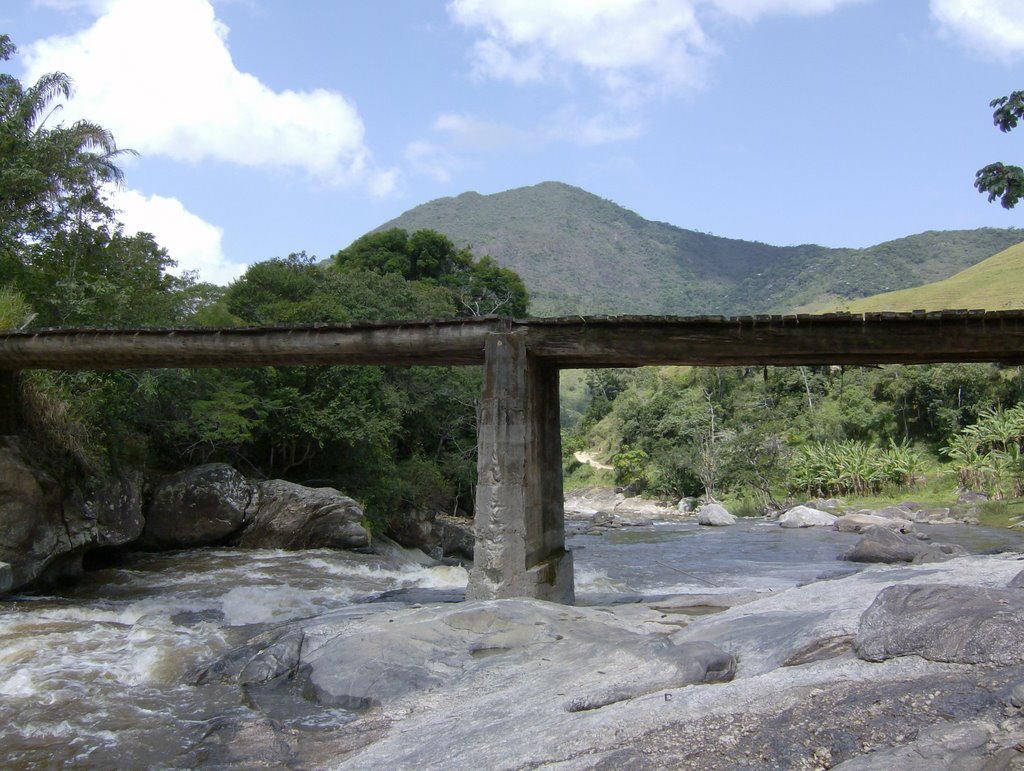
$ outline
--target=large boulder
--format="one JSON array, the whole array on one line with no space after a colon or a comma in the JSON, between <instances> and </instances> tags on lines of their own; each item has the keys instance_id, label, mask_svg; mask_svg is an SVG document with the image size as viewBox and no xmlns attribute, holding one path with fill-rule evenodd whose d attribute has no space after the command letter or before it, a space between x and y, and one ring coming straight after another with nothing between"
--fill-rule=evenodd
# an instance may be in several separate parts
<instances>
[{"instance_id":1,"label":"large boulder","mask_svg":"<svg viewBox=\"0 0 1024 771\"><path fill-rule=\"evenodd\" d=\"M447 515L438 515L435 520L435 528L440 544L442 556L451 557L472 561L474 557L475 541L475 527L472 519Z\"/></svg>"},{"instance_id":2,"label":"large boulder","mask_svg":"<svg viewBox=\"0 0 1024 771\"><path fill-rule=\"evenodd\" d=\"M862 616L854 645L859 657L871 661L882 661L893 657L915 655L932 661L962 664L1024 664L1024 594L1020 590L934 584L889 586L882 591Z\"/></svg>"},{"instance_id":3,"label":"large boulder","mask_svg":"<svg viewBox=\"0 0 1024 771\"><path fill-rule=\"evenodd\" d=\"M140 484L136 476L106 474L93 470L68 471L70 479L62 482L36 464L16 437L1 437L0 442L0 564L7 563L6 568L0 569L0 592L19 589L31 584L44 585L80 573L83 554L94 548L120 545L135 539L141 531Z\"/></svg>"},{"instance_id":4,"label":"large boulder","mask_svg":"<svg viewBox=\"0 0 1024 771\"><path fill-rule=\"evenodd\" d=\"M780 516L778 522L780 526L784 528L829 527L833 526L838 517L808 506L798 505L787 511Z\"/></svg>"},{"instance_id":5,"label":"large boulder","mask_svg":"<svg viewBox=\"0 0 1024 771\"><path fill-rule=\"evenodd\" d=\"M436 545L435 520L437 515L437 511L427 508L416 508L405 512L398 516L392 517L387 524L386 535L406 548L421 548L427 550Z\"/></svg>"},{"instance_id":6,"label":"large boulder","mask_svg":"<svg viewBox=\"0 0 1024 771\"><path fill-rule=\"evenodd\" d=\"M895 530L903 531L911 529L913 523L906 519L889 518L869 513L865 510L840 516L834 521L834 528L840 532L850 532L863 533L868 528L876 525Z\"/></svg>"},{"instance_id":7,"label":"large boulder","mask_svg":"<svg viewBox=\"0 0 1024 771\"><path fill-rule=\"evenodd\" d=\"M273 548L286 549L327 548L348 549L366 547L370 541L369 533L362 525L363 513L356 502L333 488L310 488L282 480L269 480L258 483L259 502L253 517L237 540L237 545L248 548Z\"/></svg>"},{"instance_id":8,"label":"large boulder","mask_svg":"<svg viewBox=\"0 0 1024 771\"><path fill-rule=\"evenodd\" d=\"M699 525L710 526L727 526L735 524L737 518L729 512L724 506L716 503L708 503L701 507L697 515L697 521Z\"/></svg>"},{"instance_id":9,"label":"large boulder","mask_svg":"<svg viewBox=\"0 0 1024 771\"><path fill-rule=\"evenodd\" d=\"M914 536L901 533L887 527L875 525L867 528L859 541L840 557L844 560L869 563L926 562L942 561L967 554L962 547L955 545L924 542Z\"/></svg>"},{"instance_id":10,"label":"large boulder","mask_svg":"<svg viewBox=\"0 0 1024 771\"><path fill-rule=\"evenodd\" d=\"M258 501L257 488L230 465L219 463L212 463L179 472L163 480L155 489L145 515L145 524L141 541L146 548L169 549L216 545L224 543L239 532L251 517Z\"/></svg>"}]
</instances>

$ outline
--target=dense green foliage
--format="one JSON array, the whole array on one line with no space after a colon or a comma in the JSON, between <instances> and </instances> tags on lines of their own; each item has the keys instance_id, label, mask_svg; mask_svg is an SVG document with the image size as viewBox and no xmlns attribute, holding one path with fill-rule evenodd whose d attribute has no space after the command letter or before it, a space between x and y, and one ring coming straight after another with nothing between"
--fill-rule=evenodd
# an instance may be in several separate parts
<instances>
[{"instance_id":1,"label":"dense green foliage","mask_svg":"<svg viewBox=\"0 0 1024 771\"><path fill-rule=\"evenodd\" d=\"M486 255L477 260L468 248L457 249L449 238L433 230L421 229L411 235L404 230L394 228L365 235L333 256L334 263L344 272L364 270L383 275L397 275L409 280L443 288L448 291L459 315L474 316L498 314L516 317L526 315L529 300L525 285L516 273L500 266Z\"/></svg>"},{"instance_id":2,"label":"dense green foliage","mask_svg":"<svg viewBox=\"0 0 1024 771\"><path fill-rule=\"evenodd\" d=\"M988 165L977 171L974 184L980 193L987 193L990 203L998 199L1003 207L1008 209L1013 208L1024 194L1024 170L1019 166L997 162ZM994 108L993 123L1004 133L1016 128L1020 119L1024 118L1024 91L1014 91L1010 95L997 98L990 102L990 107Z\"/></svg>"},{"instance_id":3,"label":"dense green foliage","mask_svg":"<svg viewBox=\"0 0 1024 771\"><path fill-rule=\"evenodd\" d=\"M456 244L492 255L499 263L521 275L531 295L531 311L539 316L611 313L687 315L700 314L734 315L791 311L798 307L819 306L839 298L857 298L943 279L1023 240L1024 232L1013 229L929 232L863 249L831 249L814 245L782 247L721 237L651 221L581 189L556 182L487 195L472 193L439 199L414 208L382 226L382 230L398 227L411 231L427 227L445 234Z\"/></svg>"},{"instance_id":4,"label":"dense green foliage","mask_svg":"<svg viewBox=\"0 0 1024 771\"><path fill-rule=\"evenodd\" d=\"M592 401L579 423L567 429L565 447L570 451L585 449L614 466L617 483L668 497L707 495L756 497L760 505L775 505L785 496L866 494L910 488L921 473L924 462L964 429L990 413L993 405L1011 406L1024 398L1021 370L981 364L927 366L755 368L650 368L593 372L586 377Z\"/></svg>"}]
</instances>

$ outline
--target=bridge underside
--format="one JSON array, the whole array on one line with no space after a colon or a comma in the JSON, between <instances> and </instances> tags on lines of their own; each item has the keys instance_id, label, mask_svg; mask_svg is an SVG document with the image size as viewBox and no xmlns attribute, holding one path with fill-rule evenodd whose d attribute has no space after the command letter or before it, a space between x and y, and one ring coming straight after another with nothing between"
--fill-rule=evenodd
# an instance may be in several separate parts
<instances>
[{"instance_id":1,"label":"bridge underside","mask_svg":"<svg viewBox=\"0 0 1024 771\"><path fill-rule=\"evenodd\" d=\"M532 597L563 602L573 602L572 558L564 543L558 391L558 369L677 364L714 366L980 362L1024 363L1024 312L945 311L933 312L780 316L675 318L621 317L510 320L500 318L248 329L106 330L53 330L0 333L0 433L13 433L16 427L16 370L29 368L78 369L213 367L313 364L485 364L485 383L479 406L475 560L467 592L471 598Z\"/></svg>"}]
</instances>

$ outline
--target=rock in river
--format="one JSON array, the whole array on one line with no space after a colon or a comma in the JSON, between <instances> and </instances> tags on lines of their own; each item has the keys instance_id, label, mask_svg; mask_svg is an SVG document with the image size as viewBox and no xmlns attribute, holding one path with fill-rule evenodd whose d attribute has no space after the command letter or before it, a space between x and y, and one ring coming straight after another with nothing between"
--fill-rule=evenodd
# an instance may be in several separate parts
<instances>
[{"instance_id":1,"label":"rock in river","mask_svg":"<svg viewBox=\"0 0 1024 771\"><path fill-rule=\"evenodd\" d=\"M697 521L699 525L710 526L727 526L735 524L737 518L729 512L724 506L716 503L708 503L701 507L697 515Z\"/></svg>"},{"instance_id":2,"label":"rock in river","mask_svg":"<svg viewBox=\"0 0 1024 771\"><path fill-rule=\"evenodd\" d=\"M885 526L873 525L863 530L863 537L840 558L844 560L869 563L924 562L942 561L966 554L965 550L957 545L930 543L923 542L915 536L897 532Z\"/></svg>"},{"instance_id":3,"label":"rock in river","mask_svg":"<svg viewBox=\"0 0 1024 771\"><path fill-rule=\"evenodd\" d=\"M838 517L817 509L802 505L798 505L790 509L780 516L778 522L782 528L799 528L820 526L827 527L833 526Z\"/></svg>"}]
</instances>

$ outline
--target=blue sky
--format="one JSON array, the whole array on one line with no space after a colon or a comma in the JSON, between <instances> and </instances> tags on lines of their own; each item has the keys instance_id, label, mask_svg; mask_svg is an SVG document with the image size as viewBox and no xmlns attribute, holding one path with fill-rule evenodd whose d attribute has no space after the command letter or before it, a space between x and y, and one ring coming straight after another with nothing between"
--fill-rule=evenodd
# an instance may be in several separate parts
<instances>
[{"instance_id":1,"label":"blue sky","mask_svg":"<svg viewBox=\"0 0 1024 771\"><path fill-rule=\"evenodd\" d=\"M831 246L864 246L926 230L1024 225L1024 211L1005 211L972 189L974 171L993 160L1024 164L1024 128L1003 135L991 123L990 99L1024 87L1024 0L304 0L6 0L0 8L0 30L10 35L20 51L5 67L27 82L56 69L74 78L78 92L59 118L88 117L112 129L119 144L141 153L125 163L127 183L114 197L129 228L152 231L183 268L198 270L204 279L226 284L250 263L301 250L324 258L377 225L422 202L471 190L487 194L553 179L574 184L655 220L716 234L783 245L813 242Z\"/></svg>"}]
</instances>

